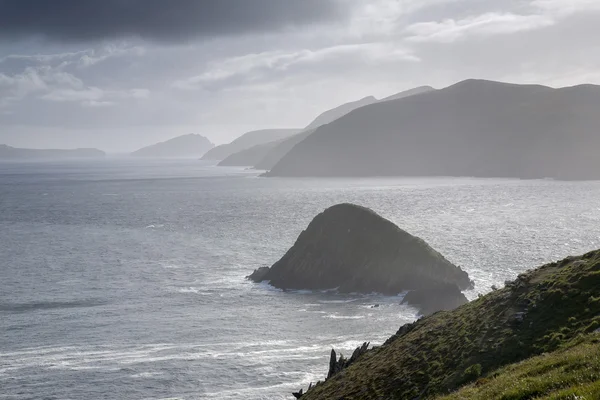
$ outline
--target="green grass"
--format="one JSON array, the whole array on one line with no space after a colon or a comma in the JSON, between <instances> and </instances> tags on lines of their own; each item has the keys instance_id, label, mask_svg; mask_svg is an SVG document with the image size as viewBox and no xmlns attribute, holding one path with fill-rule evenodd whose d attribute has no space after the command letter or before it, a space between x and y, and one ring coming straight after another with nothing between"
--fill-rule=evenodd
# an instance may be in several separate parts
<instances>
[{"instance_id":1,"label":"green grass","mask_svg":"<svg viewBox=\"0 0 600 400\"><path fill-rule=\"evenodd\" d=\"M593 333L585 342L570 346L552 353L537 356L501 369L450 395L436 398L438 400L526 400L530 399L543 400L589 400L600 399L600 352L599 335Z\"/></svg>"},{"instance_id":2,"label":"green grass","mask_svg":"<svg viewBox=\"0 0 600 400\"><path fill-rule=\"evenodd\" d=\"M331 379L308 392L302 400L325 399L397 399L430 398L456 390L461 386L486 376L499 368L540 354L554 351L569 342L585 336L600 327L600 250L580 257L571 257L557 263L549 264L521 275L515 282L450 312L440 312L420 320L393 337L384 345L368 352L354 364ZM592 386L584 390L597 390Z\"/></svg>"}]
</instances>

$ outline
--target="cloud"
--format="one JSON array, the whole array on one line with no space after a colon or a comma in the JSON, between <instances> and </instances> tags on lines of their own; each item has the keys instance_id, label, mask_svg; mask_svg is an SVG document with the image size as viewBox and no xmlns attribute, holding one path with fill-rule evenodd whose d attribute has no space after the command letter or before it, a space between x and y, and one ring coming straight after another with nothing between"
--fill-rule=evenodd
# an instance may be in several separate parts
<instances>
[{"instance_id":1,"label":"cloud","mask_svg":"<svg viewBox=\"0 0 600 400\"><path fill-rule=\"evenodd\" d=\"M555 22L552 18L541 15L521 15L510 13L495 13L492 12L481 15L467 18L459 20L447 19L437 22L422 22L413 24L404 29L408 36L407 40L414 42L433 42L450 43L464 38L470 35L487 35L510 34L525 31L533 30L553 25Z\"/></svg>"},{"instance_id":2,"label":"cloud","mask_svg":"<svg viewBox=\"0 0 600 400\"><path fill-rule=\"evenodd\" d=\"M0 37L28 37L37 35L56 40L79 41L135 36L156 40L167 41L198 37L210 38L225 35L260 33L296 26L337 19L346 14L343 0L303 0L299 1L273 0L112 0L0 0Z\"/></svg>"},{"instance_id":3,"label":"cloud","mask_svg":"<svg viewBox=\"0 0 600 400\"><path fill-rule=\"evenodd\" d=\"M556 15L565 16L581 12L600 11L600 1L596 0L535 0L531 2L534 7L546 12L549 12Z\"/></svg>"},{"instance_id":4,"label":"cloud","mask_svg":"<svg viewBox=\"0 0 600 400\"><path fill-rule=\"evenodd\" d=\"M132 46L125 43L107 43L96 47L72 52L66 52L50 54L10 54L0 58L0 67L11 62L34 66L59 66L62 68L73 65L82 68L90 67L112 58L128 56L134 56L141 57L146 53L146 49L141 46Z\"/></svg>"},{"instance_id":5,"label":"cloud","mask_svg":"<svg viewBox=\"0 0 600 400\"><path fill-rule=\"evenodd\" d=\"M172 86L178 89L190 90L204 88L216 83L230 81L248 81L255 82L262 79L273 79L278 74L289 74L293 70L301 68L323 68L325 63L332 62L339 65L356 63L360 65L392 61L413 62L419 62L418 58L407 50L392 43L359 43L357 44L347 44L321 48L316 50L275 51L244 55L210 63L207 69L202 74L185 79L175 81Z\"/></svg>"},{"instance_id":6,"label":"cloud","mask_svg":"<svg viewBox=\"0 0 600 400\"><path fill-rule=\"evenodd\" d=\"M20 73L12 75L0 73L0 107L6 107L33 95L42 100L57 102L77 102L83 105L94 106L105 106L114 104L114 100L125 99L145 99L149 97L150 93L149 89L107 90L92 86L86 86L82 80L70 73L63 71L59 68L54 68L47 66L40 67L28 67Z\"/></svg>"},{"instance_id":7,"label":"cloud","mask_svg":"<svg viewBox=\"0 0 600 400\"><path fill-rule=\"evenodd\" d=\"M77 102L89 106L106 106L115 104L114 100L123 99L144 99L148 98L150 94L149 90L145 89L117 90L104 90L97 87L85 87L76 89L70 88L53 90L41 96L40 99L58 102Z\"/></svg>"}]
</instances>

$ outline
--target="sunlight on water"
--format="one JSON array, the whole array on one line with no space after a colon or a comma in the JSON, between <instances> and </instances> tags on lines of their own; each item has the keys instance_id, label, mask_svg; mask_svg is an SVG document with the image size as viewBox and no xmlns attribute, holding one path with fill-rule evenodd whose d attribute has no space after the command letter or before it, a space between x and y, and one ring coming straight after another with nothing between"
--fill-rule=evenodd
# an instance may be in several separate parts
<instances>
[{"instance_id":1,"label":"sunlight on water","mask_svg":"<svg viewBox=\"0 0 600 400\"><path fill-rule=\"evenodd\" d=\"M224 170L183 161L152 165L110 163L22 165L17 177L10 164L0 165L0 305L0 387L5 398L77 398L114 399L113 393L124 399L210 398L219 399L290 398L291 392L325 377L331 347L347 355L362 342L381 343L401 326L417 317L414 309L399 304L403 296L355 295L304 291L286 292L244 280L256 268L270 265L285 253L316 213L338 202L352 202L367 206L414 234L423 238L453 262L466 269L477 286L466 294L472 299L524 271L548 261L600 247L600 183L458 179L257 179L255 173L232 168Z\"/></svg>"}]
</instances>

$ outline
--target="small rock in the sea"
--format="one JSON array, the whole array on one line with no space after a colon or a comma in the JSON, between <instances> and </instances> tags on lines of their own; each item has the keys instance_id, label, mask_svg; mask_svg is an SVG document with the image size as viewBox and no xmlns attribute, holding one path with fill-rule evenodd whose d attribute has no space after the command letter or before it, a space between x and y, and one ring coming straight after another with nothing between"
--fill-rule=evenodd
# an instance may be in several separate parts
<instances>
[{"instance_id":1,"label":"small rock in the sea","mask_svg":"<svg viewBox=\"0 0 600 400\"><path fill-rule=\"evenodd\" d=\"M381 306L378 304L374 304L376 305L372 305L371 308L378 308Z\"/></svg>"}]
</instances>

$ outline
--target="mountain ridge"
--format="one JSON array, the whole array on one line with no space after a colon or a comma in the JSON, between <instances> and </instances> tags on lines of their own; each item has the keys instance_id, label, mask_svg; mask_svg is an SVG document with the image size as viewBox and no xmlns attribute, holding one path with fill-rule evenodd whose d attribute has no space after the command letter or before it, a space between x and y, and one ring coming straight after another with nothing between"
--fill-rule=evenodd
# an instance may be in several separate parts
<instances>
[{"instance_id":1,"label":"mountain ridge","mask_svg":"<svg viewBox=\"0 0 600 400\"><path fill-rule=\"evenodd\" d=\"M129 154L134 157L163 158L170 158L191 157L196 158L201 156L207 151L213 148L214 144L209 141L206 137L198 134L188 134L172 138L168 140L144 147Z\"/></svg>"},{"instance_id":2,"label":"mountain ridge","mask_svg":"<svg viewBox=\"0 0 600 400\"><path fill-rule=\"evenodd\" d=\"M233 140L232 142L220 145L215 147L204 154L201 159L208 161L221 161L238 152L249 149L254 146L264 144L275 141L280 140L293 135L301 131L300 129L265 129L247 132Z\"/></svg>"},{"instance_id":3,"label":"mountain ridge","mask_svg":"<svg viewBox=\"0 0 600 400\"><path fill-rule=\"evenodd\" d=\"M323 127L295 146L271 170L266 176L461 176L574 179L600 179L600 159L593 149L600 147L600 136L595 128L600 124L600 117L596 111L600 105L600 85L582 85L556 89L539 85L522 85L470 79L445 88L399 99L371 104L360 108Z\"/></svg>"}]
</instances>

